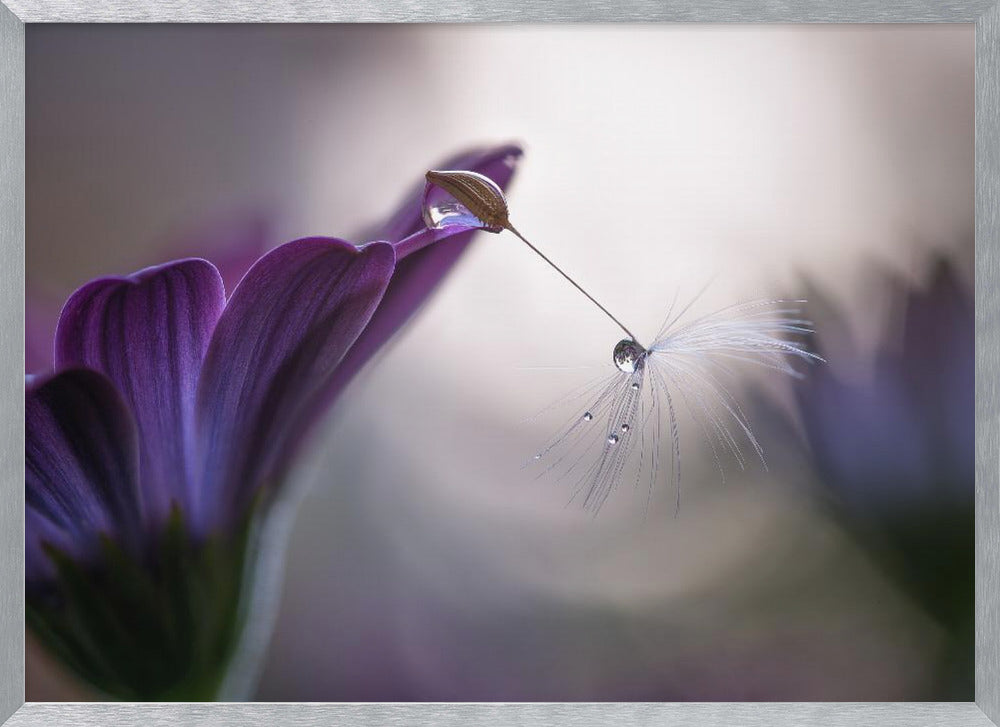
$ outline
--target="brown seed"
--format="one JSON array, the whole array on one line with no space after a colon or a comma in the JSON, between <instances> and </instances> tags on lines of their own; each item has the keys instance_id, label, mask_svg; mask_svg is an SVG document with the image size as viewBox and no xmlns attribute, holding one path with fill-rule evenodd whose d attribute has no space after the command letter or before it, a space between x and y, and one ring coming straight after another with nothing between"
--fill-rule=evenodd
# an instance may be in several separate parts
<instances>
[{"instance_id":1,"label":"brown seed","mask_svg":"<svg viewBox=\"0 0 1000 727\"><path fill-rule=\"evenodd\" d=\"M489 229L496 232L509 227L507 202L501 189L490 178L477 173L465 171L428 171L425 176L428 182L446 191L465 207Z\"/></svg>"}]
</instances>

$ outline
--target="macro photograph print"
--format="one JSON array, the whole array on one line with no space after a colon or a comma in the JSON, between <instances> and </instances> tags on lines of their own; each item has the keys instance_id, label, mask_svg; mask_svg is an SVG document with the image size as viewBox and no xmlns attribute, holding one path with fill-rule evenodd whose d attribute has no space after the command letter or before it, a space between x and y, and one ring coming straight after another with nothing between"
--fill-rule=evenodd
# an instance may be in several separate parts
<instances>
[{"instance_id":1,"label":"macro photograph print","mask_svg":"<svg viewBox=\"0 0 1000 727\"><path fill-rule=\"evenodd\" d=\"M26 27L25 576L27 701L493 702L968 701L974 699L974 25L87 25L31 24Z\"/></svg>"}]
</instances>

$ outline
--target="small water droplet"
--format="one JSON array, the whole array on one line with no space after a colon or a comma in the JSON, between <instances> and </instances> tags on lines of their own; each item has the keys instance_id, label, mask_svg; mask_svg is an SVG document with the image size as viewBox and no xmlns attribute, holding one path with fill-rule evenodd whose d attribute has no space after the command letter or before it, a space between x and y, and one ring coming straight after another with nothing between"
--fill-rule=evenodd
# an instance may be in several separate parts
<instances>
[{"instance_id":1,"label":"small water droplet","mask_svg":"<svg viewBox=\"0 0 1000 727\"><path fill-rule=\"evenodd\" d=\"M621 429L624 433L625 432L629 431L630 427L630 425L626 423L621 424Z\"/></svg>"},{"instance_id":2,"label":"small water droplet","mask_svg":"<svg viewBox=\"0 0 1000 727\"><path fill-rule=\"evenodd\" d=\"M535 454L534 457L535 460L539 460L542 456L541 454Z\"/></svg>"},{"instance_id":3,"label":"small water droplet","mask_svg":"<svg viewBox=\"0 0 1000 727\"><path fill-rule=\"evenodd\" d=\"M493 232L500 232L507 224L507 204L503 192L495 182L482 174L465 171L429 171L427 175L422 204L423 219L428 228L435 229L458 225L479 228Z\"/></svg>"},{"instance_id":4,"label":"small water droplet","mask_svg":"<svg viewBox=\"0 0 1000 727\"><path fill-rule=\"evenodd\" d=\"M613 351L613 360L616 366L623 372L631 374L642 368L647 352L635 341L631 339L623 339L617 343ZM632 388L638 388L634 383Z\"/></svg>"},{"instance_id":5,"label":"small water droplet","mask_svg":"<svg viewBox=\"0 0 1000 727\"><path fill-rule=\"evenodd\" d=\"M612 434L607 438L608 443L612 445L617 444L619 440L619 436L616 434Z\"/></svg>"},{"instance_id":6,"label":"small water droplet","mask_svg":"<svg viewBox=\"0 0 1000 727\"><path fill-rule=\"evenodd\" d=\"M588 411L583 415L583 419L586 421L590 421L594 418L593 417L592 413Z\"/></svg>"},{"instance_id":7,"label":"small water droplet","mask_svg":"<svg viewBox=\"0 0 1000 727\"><path fill-rule=\"evenodd\" d=\"M631 384L631 388L634 390L638 390L639 388L639 384L638 382L634 382Z\"/></svg>"}]
</instances>

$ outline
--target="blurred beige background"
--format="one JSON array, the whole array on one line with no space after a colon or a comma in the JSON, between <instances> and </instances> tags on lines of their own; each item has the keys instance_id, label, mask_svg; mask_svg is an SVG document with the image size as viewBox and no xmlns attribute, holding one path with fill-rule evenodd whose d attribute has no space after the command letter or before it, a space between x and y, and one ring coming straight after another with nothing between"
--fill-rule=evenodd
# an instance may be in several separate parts
<instances>
[{"instance_id":1,"label":"blurred beige background","mask_svg":"<svg viewBox=\"0 0 1000 727\"><path fill-rule=\"evenodd\" d=\"M642 336L655 332L676 289L684 301L715 276L697 311L749 297L798 294L808 276L844 306L863 341L877 335L885 305L872 273L881 267L912 277L931 250L970 263L973 213L973 26L506 26L278 26L33 26L27 30L28 285L60 299L92 276L130 271L161 260L164 239L205 222L259 213L274 221L270 244L315 234L347 236L391 212L401 195L437 160L471 144L518 140L526 152L509 197L514 224ZM800 463L767 475L759 467L721 487L712 462L690 468L680 516L674 519L670 493L661 493L647 519L626 490L595 519L566 503L566 488L527 476L518 469L555 423L522 420L607 366L617 329L510 236L482 236L423 312L356 382L331 414L321 441L299 470L303 503L290 538L285 589L259 692L259 699L919 699L939 636L927 619L885 581L809 497L810 470ZM82 697L34 653L30 656L28 700Z\"/></svg>"}]
</instances>

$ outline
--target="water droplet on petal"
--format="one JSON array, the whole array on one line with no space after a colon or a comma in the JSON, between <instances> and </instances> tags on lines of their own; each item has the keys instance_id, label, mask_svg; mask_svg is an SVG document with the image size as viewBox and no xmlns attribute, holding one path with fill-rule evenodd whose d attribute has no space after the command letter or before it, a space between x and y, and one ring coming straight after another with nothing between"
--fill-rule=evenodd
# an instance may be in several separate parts
<instances>
[{"instance_id":1,"label":"water droplet on petal","mask_svg":"<svg viewBox=\"0 0 1000 727\"><path fill-rule=\"evenodd\" d=\"M638 390L639 388L639 384L638 382L634 382L631 384L631 388L634 390Z\"/></svg>"},{"instance_id":2,"label":"water droplet on petal","mask_svg":"<svg viewBox=\"0 0 1000 727\"><path fill-rule=\"evenodd\" d=\"M613 360L616 366L623 372L631 374L642 368L647 352L635 341L631 339L622 339L615 347L613 351ZM637 384L633 383L633 388L638 388Z\"/></svg>"},{"instance_id":3,"label":"water droplet on petal","mask_svg":"<svg viewBox=\"0 0 1000 727\"><path fill-rule=\"evenodd\" d=\"M539 460L542 456L541 454L535 454L534 457L535 460Z\"/></svg>"},{"instance_id":4,"label":"water droplet on petal","mask_svg":"<svg viewBox=\"0 0 1000 727\"><path fill-rule=\"evenodd\" d=\"M508 208L503 192L495 182L482 174L465 171L429 171L426 175L427 183L424 190L422 215L427 228L436 229L458 225L469 227L476 227L492 232L499 232L508 225Z\"/></svg>"},{"instance_id":5,"label":"water droplet on petal","mask_svg":"<svg viewBox=\"0 0 1000 727\"><path fill-rule=\"evenodd\" d=\"M625 432L629 431L630 425L626 423L621 424L621 429L624 433Z\"/></svg>"},{"instance_id":6,"label":"water droplet on petal","mask_svg":"<svg viewBox=\"0 0 1000 727\"><path fill-rule=\"evenodd\" d=\"M594 418L593 417L592 413L588 411L583 415L583 419L586 421L590 421Z\"/></svg>"},{"instance_id":7,"label":"water droplet on petal","mask_svg":"<svg viewBox=\"0 0 1000 727\"><path fill-rule=\"evenodd\" d=\"M619 440L619 436L616 434L612 434L607 438L608 443L612 445L617 444Z\"/></svg>"}]
</instances>

